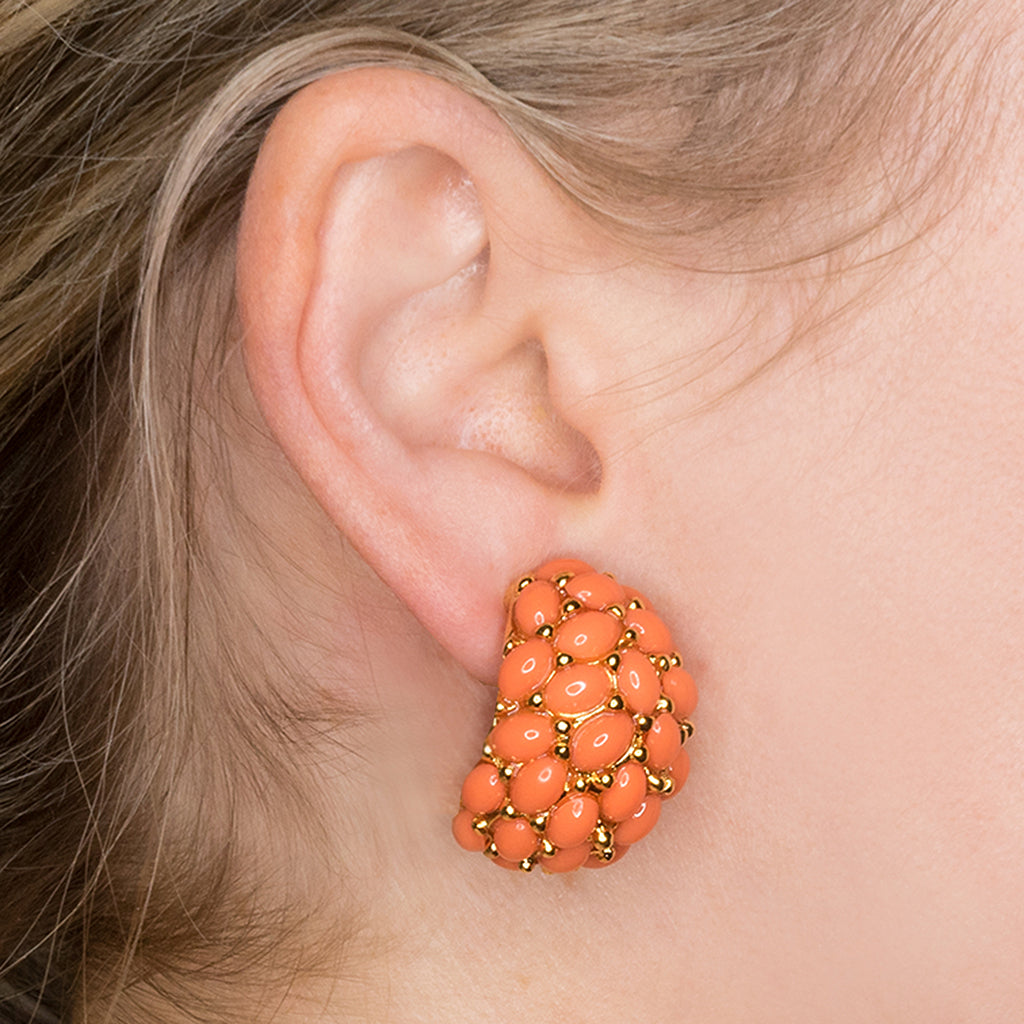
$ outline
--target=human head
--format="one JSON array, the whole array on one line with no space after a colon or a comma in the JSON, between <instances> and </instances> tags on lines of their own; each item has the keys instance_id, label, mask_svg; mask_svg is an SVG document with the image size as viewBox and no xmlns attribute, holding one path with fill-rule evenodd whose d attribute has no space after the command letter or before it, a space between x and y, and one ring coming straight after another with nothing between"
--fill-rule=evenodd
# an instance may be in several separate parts
<instances>
[{"instance_id":1,"label":"human head","mask_svg":"<svg viewBox=\"0 0 1024 1024\"><path fill-rule=\"evenodd\" d=\"M947 213L964 167L951 153L981 102L984 46L947 6L807 2L778 7L755 4L599 4L580 12L545 4L306 5L298 17L290 4L132 5L130 12L72 3L23 10L5 26L9 199L5 256L4 463L8 492L4 607L12 625L4 686L15 694L5 776L39 764L12 796L10 845L33 870L14 920L19 930L41 908L25 949L59 931L69 983L85 941L97 991L134 979L121 962L173 986L215 976L228 948L241 966L296 939L286 965L313 970L299 933L316 899L276 875L299 848L334 852L321 786L368 709L343 688L308 685L328 636L366 599L392 610L353 552L338 557L350 574L334 582L298 548L304 587L283 584L288 529L309 502L349 539L418 621L472 673L486 676L495 609L470 638L467 608L491 575L456 567L450 605L430 618L428 589L402 545L402 523L374 533L405 492L376 494L348 510L358 479L314 474L289 434L289 409L275 406L265 301L284 308L265 273L271 211L250 186L257 179L283 189L300 168L283 160L269 126L298 146L312 116L386 104L404 133L420 130L401 90L442 117L423 117L428 146L471 124L469 183L508 199L504 251L518 230L524 260L567 274L602 282L615 266L659 267L648 293L661 314L684 280L700 317L717 307L711 346L679 342L691 363L673 368L671 387L697 380L686 416L738 393L785 349L879 286L870 268ZM461 442L505 458L578 507L591 503L610 464L577 411L609 382L620 399L629 376L620 351L590 388L539 406L546 431L503 436L500 416L488 413ZM500 408L522 383L545 382L598 327L585 315L523 323L503 305L504 322L582 336L554 349L541 338L484 338L493 353L518 353L490 392ZM358 351L365 390L388 396L387 417L405 444L422 426L398 385L424 373L419 363L403 376L391 350ZM457 161L388 161L388 120L369 153L387 185L463 182ZM513 570L532 560L493 524L487 568ZM539 259L524 225L541 210L559 230ZM392 251L367 249L372 281L352 276L363 296L386 274ZM284 450L307 490L261 492L282 468ZM698 295L706 279L738 282L732 308ZM303 652L282 645L280 589L290 602ZM782 281L793 301L785 316L751 299ZM265 830L289 806L292 819L278 849L263 850ZM356 911L320 949L355 943ZM756 322L763 347L725 359ZM664 363L663 352L632 350L646 375ZM462 491L433 484L459 507L483 519ZM619 558L648 568L650 538ZM463 254L468 280L485 266L481 248ZM464 529L461 547L477 560L485 540ZM546 495L534 505L536 522L554 522ZM261 416L273 427L262 448L252 440ZM638 405L650 404L651 377L641 378ZM591 534L575 518L575 543L594 544ZM437 404L455 389L440 369ZM244 349L256 397L238 371ZM458 522L452 507L438 506L435 518ZM258 152L270 177L253 179ZM248 196L247 234L236 234ZM26 69L49 68L44 86ZM935 104L942 82L959 84ZM354 815L363 797L345 796Z\"/></svg>"}]
</instances>

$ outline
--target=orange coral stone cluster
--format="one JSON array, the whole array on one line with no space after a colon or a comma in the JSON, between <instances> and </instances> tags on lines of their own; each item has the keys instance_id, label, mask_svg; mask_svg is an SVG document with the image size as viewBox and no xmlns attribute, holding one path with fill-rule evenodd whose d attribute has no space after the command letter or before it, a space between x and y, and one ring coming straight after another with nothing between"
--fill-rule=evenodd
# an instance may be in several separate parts
<instances>
[{"instance_id":1,"label":"orange coral stone cluster","mask_svg":"<svg viewBox=\"0 0 1024 1024\"><path fill-rule=\"evenodd\" d=\"M698 702L695 685L673 645L669 631L642 595L576 559L560 559L541 566L518 581L508 596L509 619L494 720L480 760L465 779L452 834L465 850L484 853L503 867L529 871L539 864L545 872L561 873L613 863L655 826L663 804L686 780L690 763L684 745L694 730L688 718Z\"/></svg>"}]
</instances>

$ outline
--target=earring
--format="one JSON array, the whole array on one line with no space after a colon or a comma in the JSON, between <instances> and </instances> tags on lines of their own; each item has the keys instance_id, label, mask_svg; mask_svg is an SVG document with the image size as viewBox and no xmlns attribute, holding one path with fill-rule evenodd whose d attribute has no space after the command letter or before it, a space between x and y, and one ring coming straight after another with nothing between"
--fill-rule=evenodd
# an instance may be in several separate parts
<instances>
[{"instance_id":1,"label":"earring","mask_svg":"<svg viewBox=\"0 0 1024 1024\"><path fill-rule=\"evenodd\" d=\"M689 719L697 703L696 688L671 640L670 632L641 593L573 558L548 562L514 582L506 598L508 620L494 718L479 761L466 777L461 793L461 805L452 825L456 841L467 851L482 852L501 866L529 872L538 864L545 872L558 873L612 864L656 825L664 802L684 784L690 767L685 744L694 731Z\"/></svg>"}]
</instances>

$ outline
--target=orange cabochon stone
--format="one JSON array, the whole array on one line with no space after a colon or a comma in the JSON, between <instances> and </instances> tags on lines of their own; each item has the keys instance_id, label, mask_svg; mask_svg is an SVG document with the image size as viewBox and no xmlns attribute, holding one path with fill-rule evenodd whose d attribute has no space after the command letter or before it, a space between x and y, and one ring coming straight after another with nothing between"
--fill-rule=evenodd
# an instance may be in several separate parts
<instances>
[{"instance_id":1,"label":"orange cabochon stone","mask_svg":"<svg viewBox=\"0 0 1024 1024\"><path fill-rule=\"evenodd\" d=\"M582 772L593 772L611 765L624 755L631 745L634 734L634 724L631 716L624 712L605 712L586 720L575 729L571 741L571 756L574 766Z\"/></svg>"},{"instance_id":2,"label":"orange cabochon stone","mask_svg":"<svg viewBox=\"0 0 1024 1024\"><path fill-rule=\"evenodd\" d=\"M511 802L517 811L527 814L537 814L548 811L563 794L568 771L564 763L553 756L543 756L524 765L512 780L510 786L510 796Z\"/></svg>"},{"instance_id":3,"label":"orange cabochon stone","mask_svg":"<svg viewBox=\"0 0 1024 1024\"><path fill-rule=\"evenodd\" d=\"M488 762L480 762L467 776L462 787L461 798L463 806L475 815L491 813L501 807L506 797L506 786L497 768Z\"/></svg>"},{"instance_id":4,"label":"orange cabochon stone","mask_svg":"<svg viewBox=\"0 0 1024 1024\"><path fill-rule=\"evenodd\" d=\"M539 841L536 833L524 818L498 820L493 827L493 840L500 856L509 861L518 862L530 856L536 851Z\"/></svg>"},{"instance_id":5,"label":"orange cabochon stone","mask_svg":"<svg viewBox=\"0 0 1024 1024\"><path fill-rule=\"evenodd\" d=\"M668 767L672 764L680 750L682 741L679 725L671 714L665 713L658 716L646 736L646 744L648 752L648 763L650 767L657 769L663 769Z\"/></svg>"},{"instance_id":6,"label":"orange cabochon stone","mask_svg":"<svg viewBox=\"0 0 1024 1024\"><path fill-rule=\"evenodd\" d=\"M647 657L636 649L630 649L622 652L617 678L618 689L629 709L639 715L650 715L654 710L661 695L662 689L657 670Z\"/></svg>"},{"instance_id":7,"label":"orange cabochon stone","mask_svg":"<svg viewBox=\"0 0 1024 1024\"><path fill-rule=\"evenodd\" d=\"M560 849L549 857L543 858L540 862L543 869L549 873L565 873L573 871L584 865L590 854L590 845L578 845L577 846Z\"/></svg>"},{"instance_id":8,"label":"orange cabochon stone","mask_svg":"<svg viewBox=\"0 0 1024 1024\"><path fill-rule=\"evenodd\" d=\"M554 579L562 575L571 574L588 573L594 571L590 565L582 560L570 558L562 558L549 561L536 568L530 575L538 579Z\"/></svg>"},{"instance_id":9,"label":"orange cabochon stone","mask_svg":"<svg viewBox=\"0 0 1024 1024\"><path fill-rule=\"evenodd\" d=\"M632 609L626 613L625 622L626 628L634 630L637 634L637 647L646 654L670 654L672 650L672 639L668 629L659 617L652 610Z\"/></svg>"},{"instance_id":10,"label":"orange cabochon stone","mask_svg":"<svg viewBox=\"0 0 1024 1024\"><path fill-rule=\"evenodd\" d=\"M588 609L603 610L613 605L625 609L626 599L623 587L605 573L587 572L578 575L569 580L565 587L566 592Z\"/></svg>"},{"instance_id":11,"label":"orange cabochon stone","mask_svg":"<svg viewBox=\"0 0 1024 1024\"><path fill-rule=\"evenodd\" d=\"M645 837L655 826L660 815L661 807L661 798L654 794L649 794L634 814L617 826L615 832L616 846L628 846Z\"/></svg>"},{"instance_id":12,"label":"orange cabochon stone","mask_svg":"<svg viewBox=\"0 0 1024 1024\"><path fill-rule=\"evenodd\" d=\"M517 596L513 608L513 622L520 631L527 634L535 633L542 625L555 623L560 616L561 604L561 597L558 590L553 583L545 580L535 580L524 588Z\"/></svg>"},{"instance_id":13,"label":"orange cabochon stone","mask_svg":"<svg viewBox=\"0 0 1024 1024\"><path fill-rule=\"evenodd\" d=\"M586 841L597 825L598 811L597 800L589 794L568 794L548 816L548 826L545 834L554 845L560 847L576 846Z\"/></svg>"},{"instance_id":14,"label":"orange cabochon stone","mask_svg":"<svg viewBox=\"0 0 1024 1024\"><path fill-rule=\"evenodd\" d=\"M681 667L672 667L663 674L661 682L663 693L672 700L674 708L673 713L677 720L681 721L692 715L697 705L698 697L696 686L690 674Z\"/></svg>"},{"instance_id":15,"label":"orange cabochon stone","mask_svg":"<svg viewBox=\"0 0 1024 1024\"><path fill-rule=\"evenodd\" d=\"M547 753L553 744L555 735L551 717L547 715L531 712L519 712L510 715L499 722L492 731L490 741L494 750L503 760L523 763Z\"/></svg>"},{"instance_id":16,"label":"orange cabochon stone","mask_svg":"<svg viewBox=\"0 0 1024 1024\"><path fill-rule=\"evenodd\" d=\"M552 646L545 639L534 637L517 646L505 656L499 672L498 683L499 691L504 698L518 702L540 686L550 675L554 668L554 652Z\"/></svg>"},{"instance_id":17,"label":"orange cabochon stone","mask_svg":"<svg viewBox=\"0 0 1024 1024\"><path fill-rule=\"evenodd\" d=\"M688 777L690 769L690 761L688 752L685 747L680 750L675 759L672 763L670 771L675 785L671 795L676 795L685 783Z\"/></svg>"},{"instance_id":18,"label":"orange cabochon stone","mask_svg":"<svg viewBox=\"0 0 1024 1024\"><path fill-rule=\"evenodd\" d=\"M571 716L585 713L603 705L612 694L613 684L608 672L602 665L586 664L572 664L555 672L544 690L545 706L554 714L560 716Z\"/></svg>"},{"instance_id":19,"label":"orange cabochon stone","mask_svg":"<svg viewBox=\"0 0 1024 1024\"><path fill-rule=\"evenodd\" d=\"M631 817L637 810L647 795L647 776L643 767L635 762L627 762L617 770L613 785L600 796L600 815L608 821L619 822Z\"/></svg>"},{"instance_id":20,"label":"orange cabochon stone","mask_svg":"<svg viewBox=\"0 0 1024 1024\"><path fill-rule=\"evenodd\" d=\"M486 847L486 841L484 836L473 828L474 814L468 810L462 810L454 817L452 825L452 832L459 845L464 849L470 852L480 852Z\"/></svg>"},{"instance_id":21,"label":"orange cabochon stone","mask_svg":"<svg viewBox=\"0 0 1024 1024\"><path fill-rule=\"evenodd\" d=\"M590 794L568 794L550 813L545 834L551 843L559 847L571 847L585 842L597 825L599 814L598 801Z\"/></svg>"},{"instance_id":22,"label":"orange cabochon stone","mask_svg":"<svg viewBox=\"0 0 1024 1024\"><path fill-rule=\"evenodd\" d=\"M555 630L555 645L557 649L579 660L588 661L600 659L611 653L621 638L622 624L617 618L604 612L592 611L583 611L573 616Z\"/></svg>"},{"instance_id":23,"label":"orange cabochon stone","mask_svg":"<svg viewBox=\"0 0 1024 1024\"><path fill-rule=\"evenodd\" d=\"M615 847L613 855L611 859L606 861L592 852L582 866L586 868L603 868L620 860L628 853L628 846L624 845L619 845Z\"/></svg>"}]
</instances>

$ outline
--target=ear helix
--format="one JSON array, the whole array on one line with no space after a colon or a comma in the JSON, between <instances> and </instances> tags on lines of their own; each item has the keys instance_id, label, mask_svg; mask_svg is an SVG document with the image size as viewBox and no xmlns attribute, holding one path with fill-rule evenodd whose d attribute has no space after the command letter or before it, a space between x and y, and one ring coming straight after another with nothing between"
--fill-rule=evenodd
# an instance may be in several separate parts
<instances>
[{"instance_id":1,"label":"ear helix","mask_svg":"<svg viewBox=\"0 0 1024 1024\"><path fill-rule=\"evenodd\" d=\"M557 559L517 579L507 595L508 622L494 718L480 758L463 783L460 808L453 821L454 838L467 851L482 852L500 866L529 872L538 865L548 873L565 873L581 867L603 867L618 860L656 825L663 805L686 781L690 761L684 745L694 731L689 719L697 703L697 690L666 627L643 595L576 559Z\"/></svg>"}]
</instances>

